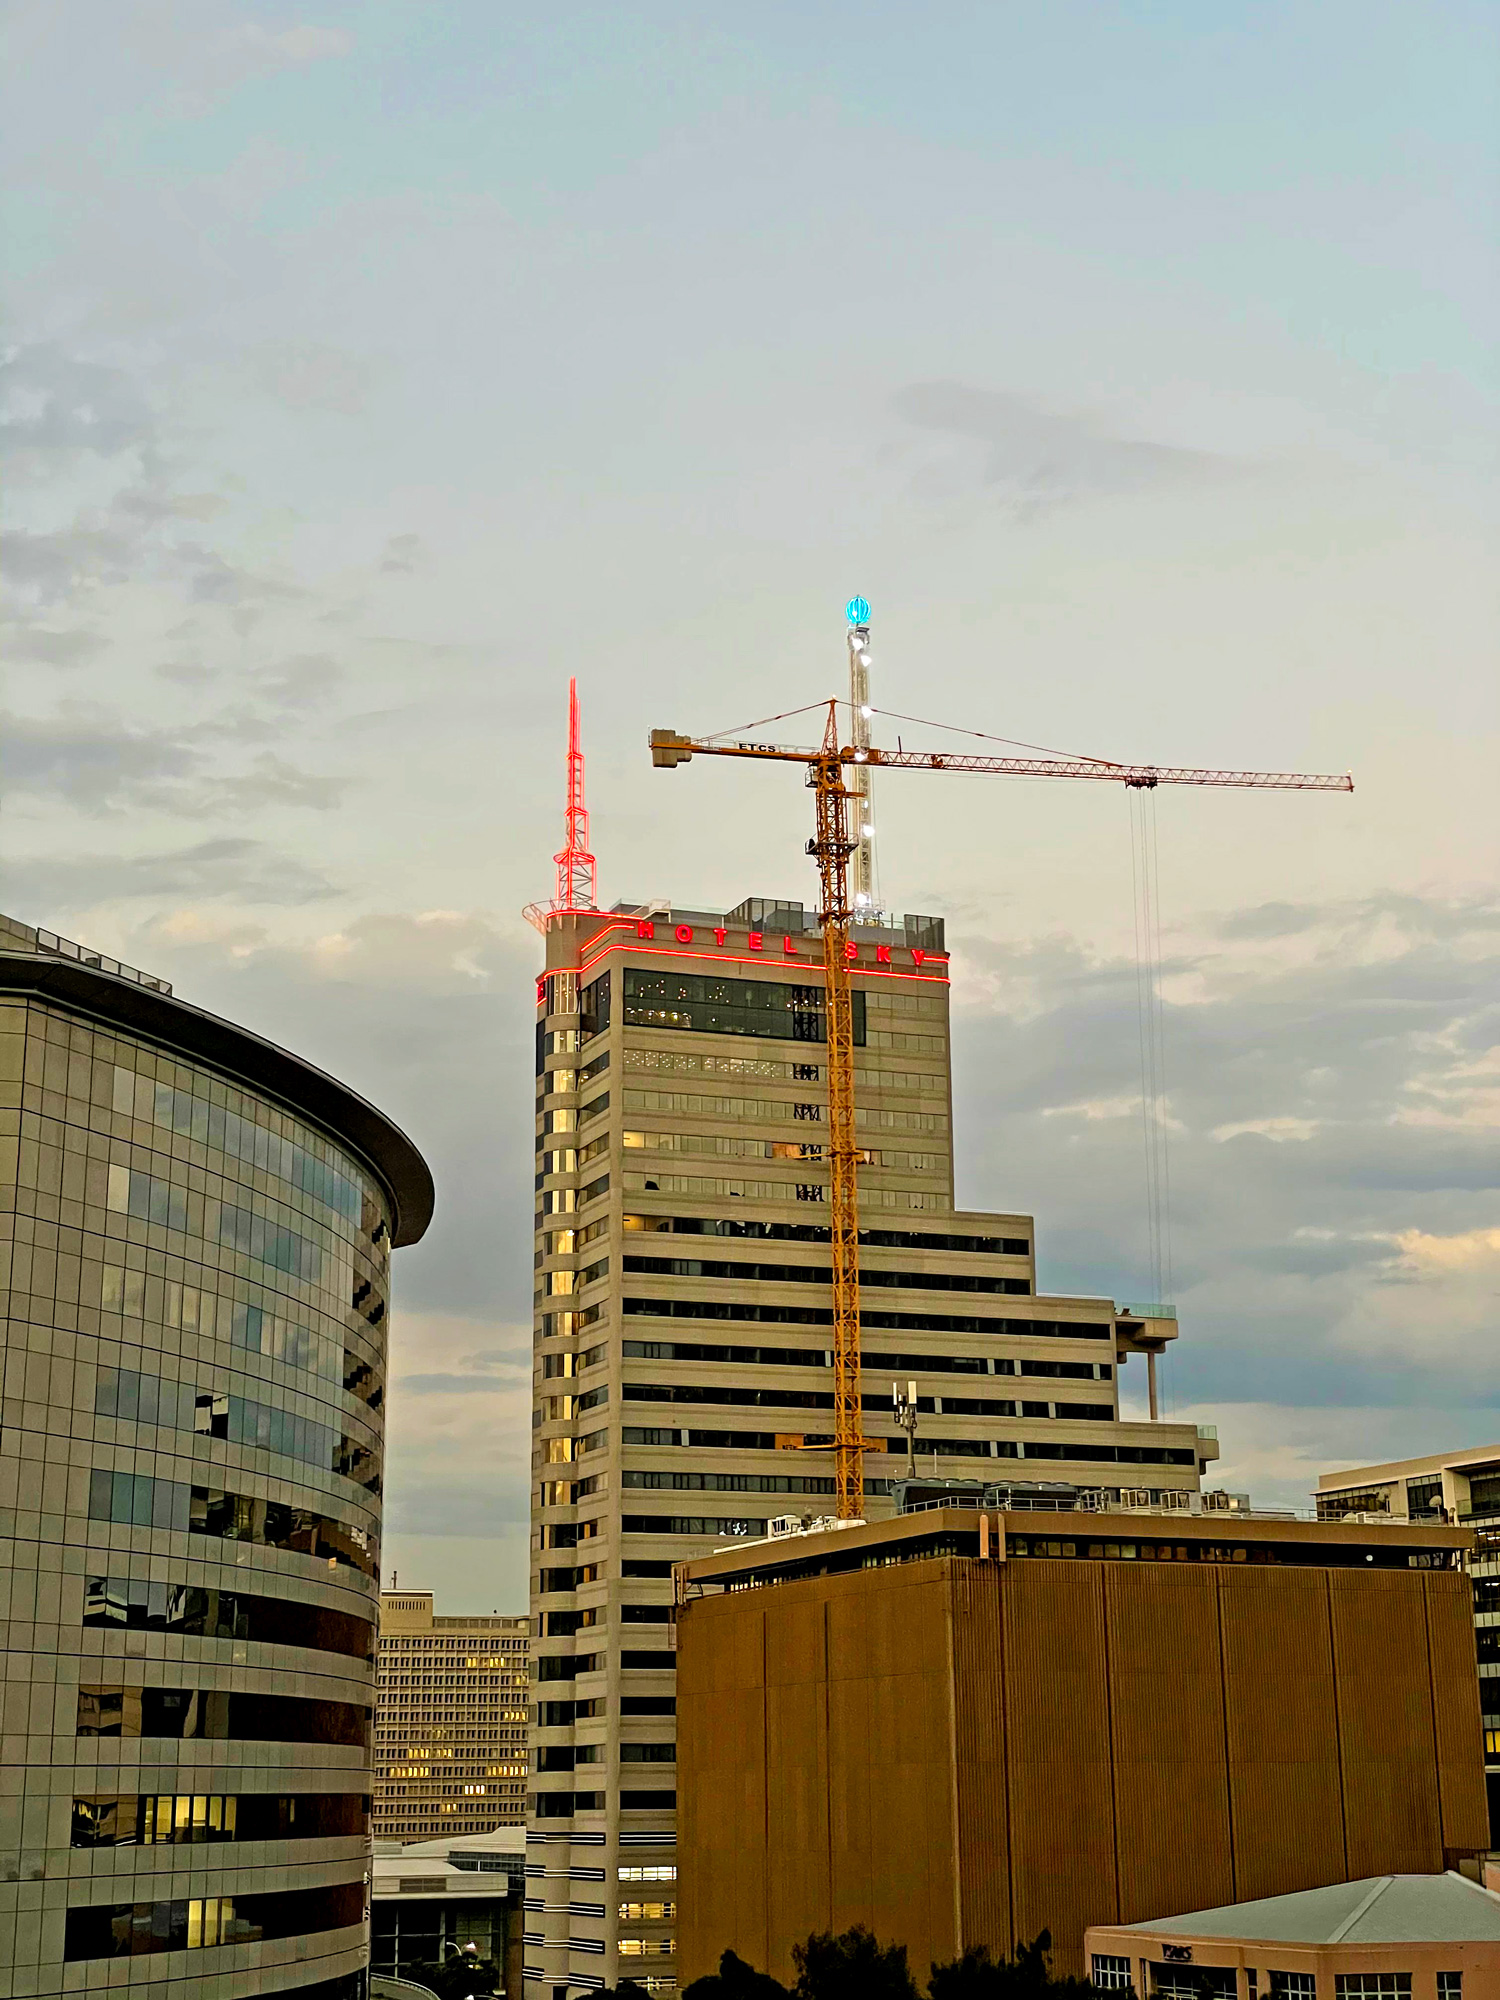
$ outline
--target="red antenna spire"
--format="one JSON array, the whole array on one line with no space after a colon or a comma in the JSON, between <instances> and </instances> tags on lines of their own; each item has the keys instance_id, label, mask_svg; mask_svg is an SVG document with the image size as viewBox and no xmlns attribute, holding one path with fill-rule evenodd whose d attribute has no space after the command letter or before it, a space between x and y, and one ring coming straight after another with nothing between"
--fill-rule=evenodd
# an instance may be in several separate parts
<instances>
[{"instance_id":1,"label":"red antenna spire","mask_svg":"<svg viewBox=\"0 0 1500 2000\"><path fill-rule=\"evenodd\" d=\"M523 913L532 926L545 933L552 916L596 910L596 860L589 848L589 817L585 803L585 761L581 745L580 714L576 678L569 683L569 726L567 760L567 800L565 812L565 844L555 856L555 893L551 904L529 904Z\"/></svg>"},{"instance_id":2,"label":"red antenna spire","mask_svg":"<svg viewBox=\"0 0 1500 2000\"><path fill-rule=\"evenodd\" d=\"M567 802L565 818L566 835L564 848L555 855L556 873L554 912L592 911L596 908L596 859L588 849L589 818L585 803L585 762L580 739L580 713L576 678L569 683L569 732L567 762Z\"/></svg>"}]
</instances>

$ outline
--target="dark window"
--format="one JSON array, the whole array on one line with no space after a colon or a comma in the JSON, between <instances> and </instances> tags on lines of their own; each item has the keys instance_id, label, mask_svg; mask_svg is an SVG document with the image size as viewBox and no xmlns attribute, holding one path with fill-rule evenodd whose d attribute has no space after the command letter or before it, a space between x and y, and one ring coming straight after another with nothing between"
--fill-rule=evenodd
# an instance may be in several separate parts
<instances>
[{"instance_id":1,"label":"dark window","mask_svg":"<svg viewBox=\"0 0 1500 2000\"><path fill-rule=\"evenodd\" d=\"M666 1717L676 1716L675 1697L663 1696L629 1697L621 1698L620 1711L622 1716L645 1717L657 1716Z\"/></svg>"},{"instance_id":2,"label":"dark window","mask_svg":"<svg viewBox=\"0 0 1500 2000\"><path fill-rule=\"evenodd\" d=\"M160 1631L213 1639L226 1638L317 1649L365 1661L374 1659L375 1628L371 1622L317 1605L248 1594L142 1580L90 1578L86 1584L83 1625Z\"/></svg>"},{"instance_id":3,"label":"dark window","mask_svg":"<svg viewBox=\"0 0 1500 2000\"><path fill-rule=\"evenodd\" d=\"M304 1743L366 1748L369 1742L370 1710L352 1704L280 1695L246 1694L190 1689L112 1686L81 1686L78 1691L77 1736L90 1737Z\"/></svg>"},{"instance_id":4,"label":"dark window","mask_svg":"<svg viewBox=\"0 0 1500 2000\"><path fill-rule=\"evenodd\" d=\"M373 1530L360 1528L287 1504L125 1472L112 1472L95 1468L90 1477L89 1516L91 1520L192 1533L220 1539L249 1542L305 1554L321 1562L347 1565L374 1579L379 1573L378 1539Z\"/></svg>"},{"instance_id":5,"label":"dark window","mask_svg":"<svg viewBox=\"0 0 1500 2000\"><path fill-rule=\"evenodd\" d=\"M624 1489L672 1491L709 1491L738 1493L826 1495L833 1493L835 1483L829 1477L688 1471L639 1471L627 1469L620 1476ZM863 1483L866 1495L888 1495L891 1481L869 1478Z\"/></svg>"},{"instance_id":6,"label":"dark window","mask_svg":"<svg viewBox=\"0 0 1500 2000\"><path fill-rule=\"evenodd\" d=\"M915 1330L1003 1335L1009 1337L1043 1336L1070 1339L1110 1339L1113 1330L1109 1323L1046 1321L1001 1317L861 1310L861 1327L892 1331ZM627 1297L622 1302L625 1315L667 1317L816 1326L832 1326L831 1307Z\"/></svg>"},{"instance_id":7,"label":"dark window","mask_svg":"<svg viewBox=\"0 0 1500 2000\"><path fill-rule=\"evenodd\" d=\"M745 1239L827 1244L831 1241L830 1227L823 1225L710 1217L650 1217L652 1231ZM1028 1239L979 1237L943 1232L860 1228L859 1241L862 1247L1024 1256L1030 1252Z\"/></svg>"},{"instance_id":8,"label":"dark window","mask_svg":"<svg viewBox=\"0 0 1500 2000\"><path fill-rule=\"evenodd\" d=\"M670 1560L627 1559L620 1563L621 1578L653 1579L660 1580L670 1579L674 1567Z\"/></svg>"},{"instance_id":9,"label":"dark window","mask_svg":"<svg viewBox=\"0 0 1500 2000\"><path fill-rule=\"evenodd\" d=\"M644 1670L675 1671L676 1655L674 1651L662 1651L658 1652L625 1650L620 1655L620 1668L625 1671Z\"/></svg>"},{"instance_id":10,"label":"dark window","mask_svg":"<svg viewBox=\"0 0 1500 2000\"><path fill-rule=\"evenodd\" d=\"M353 1794L223 1795L126 1794L74 1798L71 1844L74 1848L118 1845L195 1844L274 1839L368 1837L371 1800L366 1796Z\"/></svg>"},{"instance_id":11,"label":"dark window","mask_svg":"<svg viewBox=\"0 0 1500 2000\"><path fill-rule=\"evenodd\" d=\"M632 1789L619 1792L620 1809L627 1811L660 1811L675 1810L676 1794L674 1790L653 1791Z\"/></svg>"},{"instance_id":12,"label":"dark window","mask_svg":"<svg viewBox=\"0 0 1500 2000\"><path fill-rule=\"evenodd\" d=\"M281 1939L362 1925L366 1909L363 1881L317 1888L257 1895L87 1906L67 1910L64 1957L68 1962Z\"/></svg>"},{"instance_id":13,"label":"dark window","mask_svg":"<svg viewBox=\"0 0 1500 2000\"><path fill-rule=\"evenodd\" d=\"M611 1021L611 974L607 971L580 990L579 1003L581 1034L585 1040L607 1030Z\"/></svg>"},{"instance_id":14,"label":"dark window","mask_svg":"<svg viewBox=\"0 0 1500 2000\"><path fill-rule=\"evenodd\" d=\"M821 1043L826 1039L823 987L625 968L623 1017L627 1025ZM856 990L850 994L853 1040L858 1047L866 1043L866 1004L864 992Z\"/></svg>"},{"instance_id":15,"label":"dark window","mask_svg":"<svg viewBox=\"0 0 1500 2000\"><path fill-rule=\"evenodd\" d=\"M675 1743L621 1743L619 1753L621 1763L675 1763Z\"/></svg>"},{"instance_id":16,"label":"dark window","mask_svg":"<svg viewBox=\"0 0 1500 2000\"><path fill-rule=\"evenodd\" d=\"M833 1277L829 1267L627 1255L622 1262L626 1273L660 1276L785 1284L806 1283L829 1286ZM952 1291L997 1295L1027 1295L1029 1287L1025 1279L957 1273L918 1273L860 1269L861 1287L870 1287Z\"/></svg>"}]
</instances>

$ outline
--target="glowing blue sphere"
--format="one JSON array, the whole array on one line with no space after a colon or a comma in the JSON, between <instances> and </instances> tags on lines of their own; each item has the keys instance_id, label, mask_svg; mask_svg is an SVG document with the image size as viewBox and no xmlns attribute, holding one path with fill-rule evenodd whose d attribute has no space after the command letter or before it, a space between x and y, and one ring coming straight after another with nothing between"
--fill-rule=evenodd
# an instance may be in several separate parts
<instances>
[{"instance_id":1,"label":"glowing blue sphere","mask_svg":"<svg viewBox=\"0 0 1500 2000\"><path fill-rule=\"evenodd\" d=\"M846 605L846 618L851 626L861 626L869 623L870 609L868 602L861 597L855 597L850 599Z\"/></svg>"}]
</instances>

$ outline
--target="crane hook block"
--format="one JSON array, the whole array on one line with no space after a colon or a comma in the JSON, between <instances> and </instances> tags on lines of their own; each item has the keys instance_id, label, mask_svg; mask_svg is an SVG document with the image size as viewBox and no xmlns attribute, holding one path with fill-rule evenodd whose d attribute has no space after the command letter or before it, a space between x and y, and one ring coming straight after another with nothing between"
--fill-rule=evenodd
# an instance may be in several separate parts
<instances>
[{"instance_id":1,"label":"crane hook block","mask_svg":"<svg viewBox=\"0 0 1500 2000\"><path fill-rule=\"evenodd\" d=\"M692 752L686 741L673 729L652 730L650 737L650 743L653 766L657 768L675 768L679 763L691 760Z\"/></svg>"}]
</instances>

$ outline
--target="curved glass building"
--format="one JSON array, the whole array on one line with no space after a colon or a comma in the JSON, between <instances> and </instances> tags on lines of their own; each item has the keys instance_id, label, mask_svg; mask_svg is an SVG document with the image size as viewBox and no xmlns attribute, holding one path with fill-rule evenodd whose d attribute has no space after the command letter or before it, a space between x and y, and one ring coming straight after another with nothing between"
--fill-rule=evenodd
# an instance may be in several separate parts
<instances>
[{"instance_id":1,"label":"curved glass building","mask_svg":"<svg viewBox=\"0 0 1500 2000\"><path fill-rule=\"evenodd\" d=\"M424 1233L434 1199L428 1168L403 1134L363 1099L286 1052L174 998L165 983L0 918L0 1341L0 1605L6 1652L0 1775L0 1991L14 1999L121 1989L155 2000L295 1994L302 2000L360 2000L367 1987L369 1826L390 1253Z\"/></svg>"}]
</instances>

